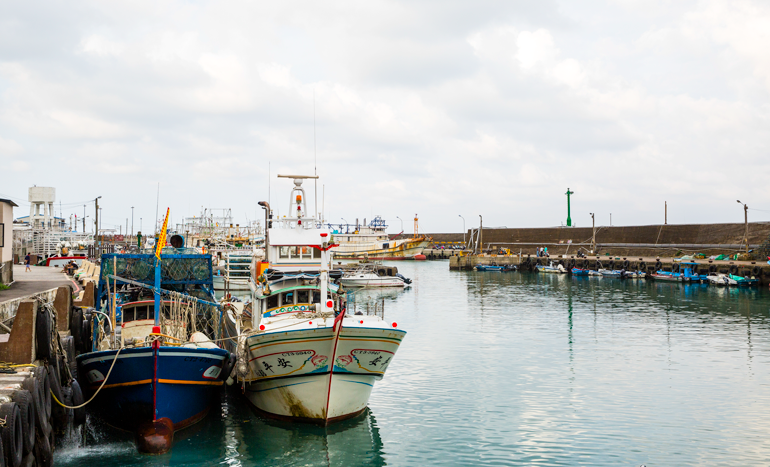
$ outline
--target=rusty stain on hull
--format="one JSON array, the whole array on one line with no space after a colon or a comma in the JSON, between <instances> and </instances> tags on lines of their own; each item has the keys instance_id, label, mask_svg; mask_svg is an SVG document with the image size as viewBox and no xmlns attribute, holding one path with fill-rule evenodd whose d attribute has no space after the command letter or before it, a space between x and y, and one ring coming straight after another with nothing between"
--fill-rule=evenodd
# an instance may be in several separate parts
<instances>
[{"instance_id":1,"label":"rusty stain on hull","mask_svg":"<svg viewBox=\"0 0 770 467\"><path fill-rule=\"evenodd\" d=\"M322 414L318 415L309 410L293 395L291 391L283 388L279 388L278 391L287 406L292 417L311 419L318 419L323 420L326 418L325 409L322 409Z\"/></svg>"}]
</instances>

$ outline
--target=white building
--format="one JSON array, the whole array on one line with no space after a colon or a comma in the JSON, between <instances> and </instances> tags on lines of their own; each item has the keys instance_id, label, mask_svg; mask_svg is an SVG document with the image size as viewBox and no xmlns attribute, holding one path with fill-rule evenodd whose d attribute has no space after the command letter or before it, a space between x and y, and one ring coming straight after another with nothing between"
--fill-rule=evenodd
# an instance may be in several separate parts
<instances>
[{"instance_id":1,"label":"white building","mask_svg":"<svg viewBox=\"0 0 770 467\"><path fill-rule=\"evenodd\" d=\"M13 281L13 208L19 206L10 199L0 199L0 283L7 284Z\"/></svg>"},{"instance_id":2,"label":"white building","mask_svg":"<svg viewBox=\"0 0 770 467\"><path fill-rule=\"evenodd\" d=\"M48 229L52 228L53 214L53 207L55 200L56 189L52 187L39 187L35 186L29 188L28 197L30 204L30 211L29 222L33 229ZM44 212L41 215L41 206Z\"/></svg>"}]
</instances>

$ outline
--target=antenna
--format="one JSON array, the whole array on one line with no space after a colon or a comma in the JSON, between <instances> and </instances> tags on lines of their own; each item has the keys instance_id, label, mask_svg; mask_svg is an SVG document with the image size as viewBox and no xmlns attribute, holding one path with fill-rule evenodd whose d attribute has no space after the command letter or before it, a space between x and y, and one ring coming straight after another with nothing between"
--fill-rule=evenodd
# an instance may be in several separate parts
<instances>
[{"instance_id":1,"label":"antenna","mask_svg":"<svg viewBox=\"0 0 770 467\"><path fill-rule=\"evenodd\" d=\"M156 218L155 227L155 233L159 232L158 231L158 216L159 196L159 190L160 182L158 182L157 194L156 201L156 215L155 220Z\"/></svg>"},{"instance_id":2,"label":"antenna","mask_svg":"<svg viewBox=\"0 0 770 467\"><path fill-rule=\"evenodd\" d=\"M268 167L269 167L268 174L268 191L269 189L268 196L268 204L270 203L271 199L271 174L271 163L269 160Z\"/></svg>"},{"instance_id":3,"label":"antenna","mask_svg":"<svg viewBox=\"0 0 770 467\"><path fill-rule=\"evenodd\" d=\"M315 214L315 218L318 219L317 198L317 161L316 138L316 120L315 97L315 87L313 93L313 108L314 128L313 126L314 134L314 175L316 176L316 180L314 182L314 192Z\"/></svg>"}]
</instances>

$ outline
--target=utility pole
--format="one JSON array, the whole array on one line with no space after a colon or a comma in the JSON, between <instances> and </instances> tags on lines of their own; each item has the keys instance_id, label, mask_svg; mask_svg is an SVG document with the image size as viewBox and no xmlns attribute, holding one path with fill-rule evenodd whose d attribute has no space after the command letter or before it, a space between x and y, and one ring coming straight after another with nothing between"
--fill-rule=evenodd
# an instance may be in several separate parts
<instances>
[{"instance_id":1,"label":"utility pole","mask_svg":"<svg viewBox=\"0 0 770 467\"><path fill-rule=\"evenodd\" d=\"M596 245L595 236L596 232L595 225L595 215L594 213L590 213L590 214L592 218L592 227L593 231L592 236L592 252L593 254L596 250Z\"/></svg>"},{"instance_id":2,"label":"utility pole","mask_svg":"<svg viewBox=\"0 0 770 467\"><path fill-rule=\"evenodd\" d=\"M101 197L102 196L98 196L95 200L95 237L97 245L97 251L100 252L101 243L99 237L99 209L98 201Z\"/></svg>"},{"instance_id":3,"label":"utility pole","mask_svg":"<svg viewBox=\"0 0 770 467\"><path fill-rule=\"evenodd\" d=\"M668 202L664 201L664 210L665 208L664 215L664 224L667 225L667 203Z\"/></svg>"},{"instance_id":4,"label":"utility pole","mask_svg":"<svg viewBox=\"0 0 770 467\"><path fill-rule=\"evenodd\" d=\"M572 224L570 212L570 198L571 194L574 194L574 192L571 192L569 188L565 194L567 195L567 205L568 209L567 224L568 228L572 226Z\"/></svg>"},{"instance_id":5,"label":"utility pole","mask_svg":"<svg viewBox=\"0 0 770 467\"><path fill-rule=\"evenodd\" d=\"M482 215L479 215L480 219L480 225L478 238L479 240L478 245L479 243L479 253L483 254L483 220Z\"/></svg>"},{"instance_id":6,"label":"utility pole","mask_svg":"<svg viewBox=\"0 0 770 467\"><path fill-rule=\"evenodd\" d=\"M86 223L85 225L86 219L86 205L84 204L83 225L83 232L85 235L86 231Z\"/></svg>"},{"instance_id":7,"label":"utility pole","mask_svg":"<svg viewBox=\"0 0 770 467\"><path fill-rule=\"evenodd\" d=\"M609 214L610 220L610 226L612 226L612 215L611 213Z\"/></svg>"},{"instance_id":8,"label":"utility pole","mask_svg":"<svg viewBox=\"0 0 770 467\"><path fill-rule=\"evenodd\" d=\"M131 237L133 237L134 233L134 206L132 206L131 209L132 209L131 222Z\"/></svg>"},{"instance_id":9,"label":"utility pole","mask_svg":"<svg viewBox=\"0 0 770 467\"><path fill-rule=\"evenodd\" d=\"M463 219L463 245L465 245L466 241L466 235L465 220L463 216L462 215L458 215Z\"/></svg>"},{"instance_id":10,"label":"utility pole","mask_svg":"<svg viewBox=\"0 0 770 467\"><path fill-rule=\"evenodd\" d=\"M748 235L748 219L747 214L748 208L747 204L743 203L739 200L736 201L740 204L743 204L744 208L745 226L744 240L746 247L746 253L748 254L749 250Z\"/></svg>"}]
</instances>

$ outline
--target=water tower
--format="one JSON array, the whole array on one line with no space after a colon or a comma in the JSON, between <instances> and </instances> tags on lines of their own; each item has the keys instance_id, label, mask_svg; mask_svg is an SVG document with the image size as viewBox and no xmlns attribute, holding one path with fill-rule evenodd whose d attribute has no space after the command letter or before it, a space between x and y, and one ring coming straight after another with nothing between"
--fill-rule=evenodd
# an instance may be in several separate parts
<instances>
[{"instance_id":1,"label":"water tower","mask_svg":"<svg viewBox=\"0 0 770 467\"><path fill-rule=\"evenodd\" d=\"M38 228L47 229L51 228L54 223L53 206L55 199L55 188L51 187L39 187L35 186L29 188L28 197L30 204L30 210L29 223L32 228ZM43 208L43 214L41 214L41 205Z\"/></svg>"}]
</instances>

